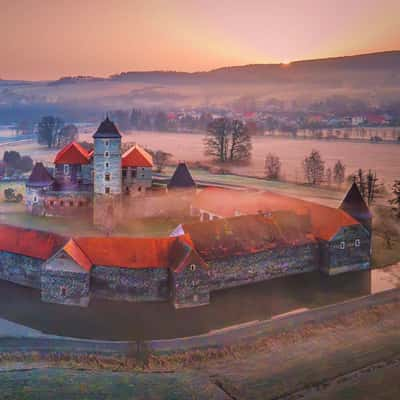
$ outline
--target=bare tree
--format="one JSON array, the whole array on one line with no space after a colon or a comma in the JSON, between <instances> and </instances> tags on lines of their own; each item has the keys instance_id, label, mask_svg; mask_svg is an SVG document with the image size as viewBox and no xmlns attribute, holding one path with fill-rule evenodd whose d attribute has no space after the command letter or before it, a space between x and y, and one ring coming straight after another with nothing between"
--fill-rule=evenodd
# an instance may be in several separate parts
<instances>
[{"instance_id":1,"label":"bare tree","mask_svg":"<svg viewBox=\"0 0 400 400\"><path fill-rule=\"evenodd\" d=\"M229 161L248 161L251 157L251 153L252 147L251 138L246 127L242 121L237 120L233 120L230 124L230 140Z\"/></svg>"},{"instance_id":2,"label":"bare tree","mask_svg":"<svg viewBox=\"0 0 400 400\"><path fill-rule=\"evenodd\" d=\"M332 170L331 168L327 168L325 174L325 180L328 186L331 186L332 184Z\"/></svg>"},{"instance_id":3,"label":"bare tree","mask_svg":"<svg viewBox=\"0 0 400 400\"><path fill-rule=\"evenodd\" d=\"M225 118L219 118L212 121L208 126L208 133L204 140L205 150L205 155L211 156L218 161L222 162L229 161L248 161L251 157L251 152L252 148L251 137L248 132L248 130L242 121L236 120L231 121Z\"/></svg>"},{"instance_id":4,"label":"bare tree","mask_svg":"<svg viewBox=\"0 0 400 400\"><path fill-rule=\"evenodd\" d=\"M361 169L359 169L356 174L353 175L353 182L356 183L363 198L367 203L369 205L371 205L375 199L375 198L379 191L379 185L377 184L378 180L376 173L369 170L367 174Z\"/></svg>"},{"instance_id":5,"label":"bare tree","mask_svg":"<svg viewBox=\"0 0 400 400\"><path fill-rule=\"evenodd\" d=\"M210 156L219 161L223 162L227 161L227 157L229 142L229 137L230 125L228 120L224 118L219 118L214 120L208 125L207 134L204 140L205 150L205 155Z\"/></svg>"},{"instance_id":6,"label":"bare tree","mask_svg":"<svg viewBox=\"0 0 400 400\"><path fill-rule=\"evenodd\" d=\"M155 151L157 152L152 152L153 161L156 167L156 172L162 172L172 156L172 154L159 150Z\"/></svg>"},{"instance_id":7,"label":"bare tree","mask_svg":"<svg viewBox=\"0 0 400 400\"><path fill-rule=\"evenodd\" d=\"M313 149L308 157L303 160L303 168L305 177L307 182L312 185L319 185L323 182L324 178L324 173L325 169L324 162L319 152L319 151Z\"/></svg>"},{"instance_id":8,"label":"bare tree","mask_svg":"<svg viewBox=\"0 0 400 400\"><path fill-rule=\"evenodd\" d=\"M338 160L334 166L333 173L333 181L339 186L340 186L344 183L345 179L345 172L346 168L344 164L339 160Z\"/></svg>"},{"instance_id":9,"label":"bare tree","mask_svg":"<svg viewBox=\"0 0 400 400\"><path fill-rule=\"evenodd\" d=\"M281 162L278 156L272 153L268 153L265 159L265 175L267 179L274 180L279 180L281 172Z\"/></svg>"},{"instance_id":10,"label":"bare tree","mask_svg":"<svg viewBox=\"0 0 400 400\"><path fill-rule=\"evenodd\" d=\"M396 180L392 188L392 192L394 196L394 198L390 200L390 204L392 205L392 208L395 213L396 217L400 219L400 180Z\"/></svg>"}]
</instances>

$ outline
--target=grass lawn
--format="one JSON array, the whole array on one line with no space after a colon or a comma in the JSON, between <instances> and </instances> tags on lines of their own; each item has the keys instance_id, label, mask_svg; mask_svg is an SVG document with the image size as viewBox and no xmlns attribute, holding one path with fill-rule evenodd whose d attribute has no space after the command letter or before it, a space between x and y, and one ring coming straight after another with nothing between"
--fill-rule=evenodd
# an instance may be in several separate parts
<instances>
[{"instance_id":1,"label":"grass lawn","mask_svg":"<svg viewBox=\"0 0 400 400\"><path fill-rule=\"evenodd\" d=\"M307 200L314 201L330 206L338 206L344 195L344 191L318 187L312 187L307 185L288 182L272 181L268 181L262 178L241 176L232 174L213 174L203 169L195 168L190 168L190 171L193 177L196 181L206 181L211 183L238 186L243 186L254 189L265 190L269 190L286 195L297 197ZM163 174L166 177L171 177L175 169L174 167L167 167Z\"/></svg>"}]
</instances>

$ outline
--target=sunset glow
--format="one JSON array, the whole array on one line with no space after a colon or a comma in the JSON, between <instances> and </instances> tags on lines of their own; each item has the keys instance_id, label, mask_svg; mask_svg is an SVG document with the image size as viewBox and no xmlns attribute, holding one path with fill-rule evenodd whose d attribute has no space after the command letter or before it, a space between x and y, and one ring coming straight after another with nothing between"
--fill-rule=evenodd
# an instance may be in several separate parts
<instances>
[{"instance_id":1,"label":"sunset glow","mask_svg":"<svg viewBox=\"0 0 400 400\"><path fill-rule=\"evenodd\" d=\"M158 0L141 1L129 0L73 0L69 1L35 0L19 0L12 2L3 0L0 29L2 60L0 67L0 77L4 79L51 79L67 75L98 75L103 76L128 70L172 70L191 71L206 70L223 66L254 63L288 63L295 60L356 54L396 49L400 48L400 26L398 22L400 4L399 0L355 0L343 1L284 0L279 2L260 0L243 1L181 0L162 1Z\"/></svg>"}]
</instances>

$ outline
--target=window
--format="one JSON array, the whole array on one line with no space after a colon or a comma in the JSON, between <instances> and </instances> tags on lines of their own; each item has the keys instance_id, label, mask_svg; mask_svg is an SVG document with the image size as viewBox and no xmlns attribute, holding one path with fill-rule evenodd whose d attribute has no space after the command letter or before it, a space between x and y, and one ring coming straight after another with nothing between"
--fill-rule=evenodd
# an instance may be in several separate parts
<instances>
[{"instance_id":1,"label":"window","mask_svg":"<svg viewBox=\"0 0 400 400\"><path fill-rule=\"evenodd\" d=\"M131 172L131 176L132 178L136 178L137 173L136 169L132 169Z\"/></svg>"},{"instance_id":2,"label":"window","mask_svg":"<svg viewBox=\"0 0 400 400\"><path fill-rule=\"evenodd\" d=\"M194 272L196 269L196 265L195 264L191 264L189 268L190 268L190 270Z\"/></svg>"},{"instance_id":3,"label":"window","mask_svg":"<svg viewBox=\"0 0 400 400\"><path fill-rule=\"evenodd\" d=\"M62 199L60 202L60 206L63 207L64 206L64 202Z\"/></svg>"},{"instance_id":4,"label":"window","mask_svg":"<svg viewBox=\"0 0 400 400\"><path fill-rule=\"evenodd\" d=\"M127 176L127 171L128 170L124 169L122 171L122 177L125 179Z\"/></svg>"},{"instance_id":5,"label":"window","mask_svg":"<svg viewBox=\"0 0 400 400\"><path fill-rule=\"evenodd\" d=\"M111 192L109 187L105 187L105 194L110 194Z\"/></svg>"},{"instance_id":6,"label":"window","mask_svg":"<svg viewBox=\"0 0 400 400\"><path fill-rule=\"evenodd\" d=\"M69 166L68 164L64 164L64 175L68 175L69 173Z\"/></svg>"},{"instance_id":7,"label":"window","mask_svg":"<svg viewBox=\"0 0 400 400\"><path fill-rule=\"evenodd\" d=\"M54 202L52 199L49 203L49 204L52 208L54 206Z\"/></svg>"},{"instance_id":8,"label":"window","mask_svg":"<svg viewBox=\"0 0 400 400\"><path fill-rule=\"evenodd\" d=\"M83 201L79 201L78 203L78 207L82 207L83 205Z\"/></svg>"},{"instance_id":9,"label":"window","mask_svg":"<svg viewBox=\"0 0 400 400\"><path fill-rule=\"evenodd\" d=\"M38 201L38 197L35 195L33 198L33 203L37 203Z\"/></svg>"},{"instance_id":10,"label":"window","mask_svg":"<svg viewBox=\"0 0 400 400\"><path fill-rule=\"evenodd\" d=\"M105 151L104 156L108 158L110 155L109 151Z\"/></svg>"},{"instance_id":11,"label":"window","mask_svg":"<svg viewBox=\"0 0 400 400\"><path fill-rule=\"evenodd\" d=\"M139 186L138 189L139 192L143 191L142 190L141 186Z\"/></svg>"},{"instance_id":12,"label":"window","mask_svg":"<svg viewBox=\"0 0 400 400\"><path fill-rule=\"evenodd\" d=\"M105 164L105 168L109 168L109 162L106 162Z\"/></svg>"},{"instance_id":13,"label":"window","mask_svg":"<svg viewBox=\"0 0 400 400\"><path fill-rule=\"evenodd\" d=\"M65 297L67 292L66 288L65 287L61 287L61 296Z\"/></svg>"},{"instance_id":14,"label":"window","mask_svg":"<svg viewBox=\"0 0 400 400\"><path fill-rule=\"evenodd\" d=\"M109 147L109 140L105 140L105 142L104 142L106 147Z\"/></svg>"},{"instance_id":15,"label":"window","mask_svg":"<svg viewBox=\"0 0 400 400\"><path fill-rule=\"evenodd\" d=\"M340 244L340 249L344 250L345 248L345 243L343 240Z\"/></svg>"},{"instance_id":16,"label":"window","mask_svg":"<svg viewBox=\"0 0 400 400\"><path fill-rule=\"evenodd\" d=\"M110 177L111 177L110 173L106 172L108 173L105 173L105 178L104 176L105 181L110 181Z\"/></svg>"},{"instance_id":17,"label":"window","mask_svg":"<svg viewBox=\"0 0 400 400\"><path fill-rule=\"evenodd\" d=\"M69 202L69 206L72 207L74 206L74 203L71 199Z\"/></svg>"},{"instance_id":18,"label":"window","mask_svg":"<svg viewBox=\"0 0 400 400\"><path fill-rule=\"evenodd\" d=\"M360 247L360 243L361 245L360 239L356 239L355 242L355 247Z\"/></svg>"}]
</instances>

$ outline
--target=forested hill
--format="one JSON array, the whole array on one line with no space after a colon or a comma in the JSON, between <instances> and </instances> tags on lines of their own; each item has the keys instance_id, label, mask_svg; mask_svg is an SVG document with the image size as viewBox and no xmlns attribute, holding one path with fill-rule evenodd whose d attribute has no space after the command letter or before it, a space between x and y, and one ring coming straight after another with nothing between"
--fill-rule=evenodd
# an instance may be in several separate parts
<instances>
[{"instance_id":1,"label":"forested hill","mask_svg":"<svg viewBox=\"0 0 400 400\"><path fill-rule=\"evenodd\" d=\"M235 83L266 82L298 83L299 80L305 80L305 83L329 83L338 80L361 80L367 77L373 81L369 83L392 83L400 84L400 51L392 51L371 54L301 61L297 61L290 64L259 64L240 66L225 67L205 72L197 72L193 73L169 71L158 71L140 72L136 71L126 72L111 76L110 79L115 81L163 83L187 84L194 83L220 82Z\"/></svg>"}]
</instances>

